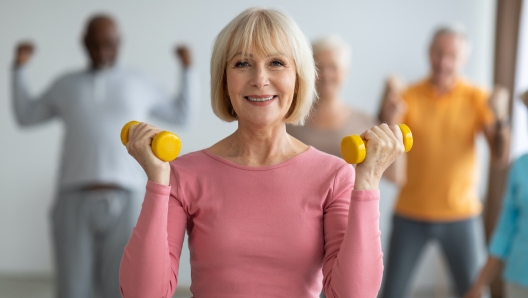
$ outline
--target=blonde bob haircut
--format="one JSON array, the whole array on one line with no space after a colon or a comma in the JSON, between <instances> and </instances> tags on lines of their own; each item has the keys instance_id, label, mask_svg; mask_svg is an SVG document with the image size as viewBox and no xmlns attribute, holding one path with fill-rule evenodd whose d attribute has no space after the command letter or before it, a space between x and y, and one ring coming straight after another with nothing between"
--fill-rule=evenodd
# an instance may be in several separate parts
<instances>
[{"instance_id":1,"label":"blonde bob haircut","mask_svg":"<svg viewBox=\"0 0 528 298\"><path fill-rule=\"evenodd\" d=\"M267 55L281 53L292 58L294 62L296 71L296 88L291 106L286 116L285 122L297 125L303 125L306 118L310 112L313 103L317 96L315 89L316 70L310 43L294 20L283 12L273 9L251 8L241 13L225 26L215 39L210 65L211 77L211 102L214 113L221 119L228 122L236 121L237 117L230 100L227 88L226 70L227 64L236 54L241 53L243 57L251 53L251 51L257 49Z\"/></svg>"}]
</instances>

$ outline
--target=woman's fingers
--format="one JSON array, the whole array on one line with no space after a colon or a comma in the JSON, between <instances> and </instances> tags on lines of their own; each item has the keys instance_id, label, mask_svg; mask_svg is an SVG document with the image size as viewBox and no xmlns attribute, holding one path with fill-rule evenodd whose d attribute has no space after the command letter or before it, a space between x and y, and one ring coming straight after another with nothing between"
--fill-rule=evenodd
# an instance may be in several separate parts
<instances>
[{"instance_id":1,"label":"woman's fingers","mask_svg":"<svg viewBox=\"0 0 528 298\"><path fill-rule=\"evenodd\" d=\"M400 155L404 152L403 139L402 133L399 127L395 125L391 126L382 123L381 125L372 127L372 128L361 135L361 137L367 142L367 155L364 162L365 166L373 166L380 167L383 172L387 167Z\"/></svg>"},{"instance_id":2,"label":"woman's fingers","mask_svg":"<svg viewBox=\"0 0 528 298\"><path fill-rule=\"evenodd\" d=\"M126 147L129 153L141 166L144 170L149 180L165 185L169 185L170 175L170 166L168 162L165 162L156 157L152 151L151 146L153 139L161 130L151 125L144 123L139 123L141 124L131 126L129 129L129 139Z\"/></svg>"},{"instance_id":3,"label":"woman's fingers","mask_svg":"<svg viewBox=\"0 0 528 298\"><path fill-rule=\"evenodd\" d=\"M150 145L155 135L161 131L161 130L151 125L144 123L139 123L141 124L131 126L129 130L129 143L144 143L148 141L149 146Z\"/></svg>"},{"instance_id":4,"label":"woman's fingers","mask_svg":"<svg viewBox=\"0 0 528 298\"><path fill-rule=\"evenodd\" d=\"M404 149L403 140L403 135L401 130L398 125L392 125L382 124L378 127L383 131L390 141L391 145L390 147L395 149L395 153L399 154L403 153Z\"/></svg>"},{"instance_id":5,"label":"woman's fingers","mask_svg":"<svg viewBox=\"0 0 528 298\"><path fill-rule=\"evenodd\" d=\"M402 149L403 151L403 135L399 126L395 125L388 125L384 123L382 125L376 126L371 129L379 138L379 139L383 141L382 145L385 145L391 148Z\"/></svg>"},{"instance_id":6,"label":"woman's fingers","mask_svg":"<svg viewBox=\"0 0 528 298\"><path fill-rule=\"evenodd\" d=\"M135 140L142 139L146 137L152 137L154 136L161 131L161 130L153 126L146 123L139 123L141 124L131 126L129 132L129 139Z\"/></svg>"},{"instance_id":7,"label":"woman's fingers","mask_svg":"<svg viewBox=\"0 0 528 298\"><path fill-rule=\"evenodd\" d=\"M361 135L361 136L366 142L366 147L367 153L364 161L356 166L356 181L358 189L376 189L383 173L396 159L404 151L402 139L403 139L402 132L398 126L388 126L386 123L381 125L372 127L372 128Z\"/></svg>"},{"instance_id":8,"label":"woman's fingers","mask_svg":"<svg viewBox=\"0 0 528 298\"><path fill-rule=\"evenodd\" d=\"M393 134L396 138L396 139L403 147L403 134L399 126L397 125L390 125L389 128Z\"/></svg>"},{"instance_id":9,"label":"woman's fingers","mask_svg":"<svg viewBox=\"0 0 528 298\"><path fill-rule=\"evenodd\" d=\"M379 140L379 138L372 130L374 127L366 131L362 134L359 136L363 139L367 141L374 140Z\"/></svg>"},{"instance_id":10,"label":"woman's fingers","mask_svg":"<svg viewBox=\"0 0 528 298\"><path fill-rule=\"evenodd\" d=\"M387 124L382 124L382 125L371 128L371 131L374 132L379 139L379 143L378 145L379 149L386 149L391 150L397 148L398 144L396 143L398 142L397 138Z\"/></svg>"},{"instance_id":11,"label":"woman's fingers","mask_svg":"<svg viewBox=\"0 0 528 298\"><path fill-rule=\"evenodd\" d=\"M142 164L153 155L152 151L150 147L152 140L161 130L153 126L146 123L140 123L140 124L131 126L129 130L129 140L126 147L130 155L131 155L141 164Z\"/></svg>"}]
</instances>

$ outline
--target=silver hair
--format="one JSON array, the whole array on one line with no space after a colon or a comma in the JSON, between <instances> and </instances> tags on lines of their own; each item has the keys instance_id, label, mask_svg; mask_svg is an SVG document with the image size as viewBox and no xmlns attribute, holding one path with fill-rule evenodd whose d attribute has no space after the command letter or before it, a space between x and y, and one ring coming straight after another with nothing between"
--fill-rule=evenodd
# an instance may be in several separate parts
<instances>
[{"instance_id":1,"label":"silver hair","mask_svg":"<svg viewBox=\"0 0 528 298\"><path fill-rule=\"evenodd\" d=\"M344 39L337 35L328 35L317 39L312 42L312 47L314 55L319 52L328 51L333 51L337 52L340 57L341 62L344 67L349 67L351 62L352 51L350 46Z\"/></svg>"},{"instance_id":2,"label":"silver hair","mask_svg":"<svg viewBox=\"0 0 528 298\"><path fill-rule=\"evenodd\" d=\"M466 54L469 54L471 50L471 44L466 31L465 26L459 23L451 23L453 24L448 24L440 26L435 30L430 43L432 45L438 36L446 34L446 35L450 35L455 36L459 38L464 42Z\"/></svg>"}]
</instances>

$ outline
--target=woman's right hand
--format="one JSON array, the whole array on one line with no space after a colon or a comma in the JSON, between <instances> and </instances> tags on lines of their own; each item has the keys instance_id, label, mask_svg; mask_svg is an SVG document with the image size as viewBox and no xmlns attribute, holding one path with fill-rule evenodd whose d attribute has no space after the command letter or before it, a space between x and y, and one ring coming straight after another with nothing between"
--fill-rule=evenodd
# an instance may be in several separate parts
<instances>
[{"instance_id":1,"label":"woman's right hand","mask_svg":"<svg viewBox=\"0 0 528 298\"><path fill-rule=\"evenodd\" d=\"M128 142L126 146L129 154L134 157L144 170L149 180L150 180L159 184L168 185L170 184L170 166L168 162L165 162L157 158L152 151L151 147L152 141L156 134L158 134L162 130L143 122L137 125L132 125L129 130Z\"/></svg>"},{"instance_id":2,"label":"woman's right hand","mask_svg":"<svg viewBox=\"0 0 528 298\"><path fill-rule=\"evenodd\" d=\"M367 152L365 160L356 166L356 179L355 190L367 190L378 189L379 182L386 169L404 152L403 137L401 129L396 125L388 125L384 123L378 126L375 126L361 135L361 138L367 142L366 148Z\"/></svg>"}]
</instances>

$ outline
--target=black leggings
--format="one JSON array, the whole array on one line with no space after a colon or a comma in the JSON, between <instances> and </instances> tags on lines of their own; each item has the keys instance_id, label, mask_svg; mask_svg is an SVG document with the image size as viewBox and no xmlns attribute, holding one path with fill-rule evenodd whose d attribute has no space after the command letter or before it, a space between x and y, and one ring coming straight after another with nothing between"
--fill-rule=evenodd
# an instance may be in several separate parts
<instances>
[{"instance_id":1,"label":"black leggings","mask_svg":"<svg viewBox=\"0 0 528 298\"><path fill-rule=\"evenodd\" d=\"M401 298L408 297L408 289L409 281L424 247L430 239L437 239L447 260L456 288L457 295L462 296L471 287L472 283L478 272L478 257L476 228L480 221L477 217L460 221L436 223L411 220L395 215L393 219L393 224L389 250L388 261L383 289L382 298Z\"/></svg>"}]
</instances>

